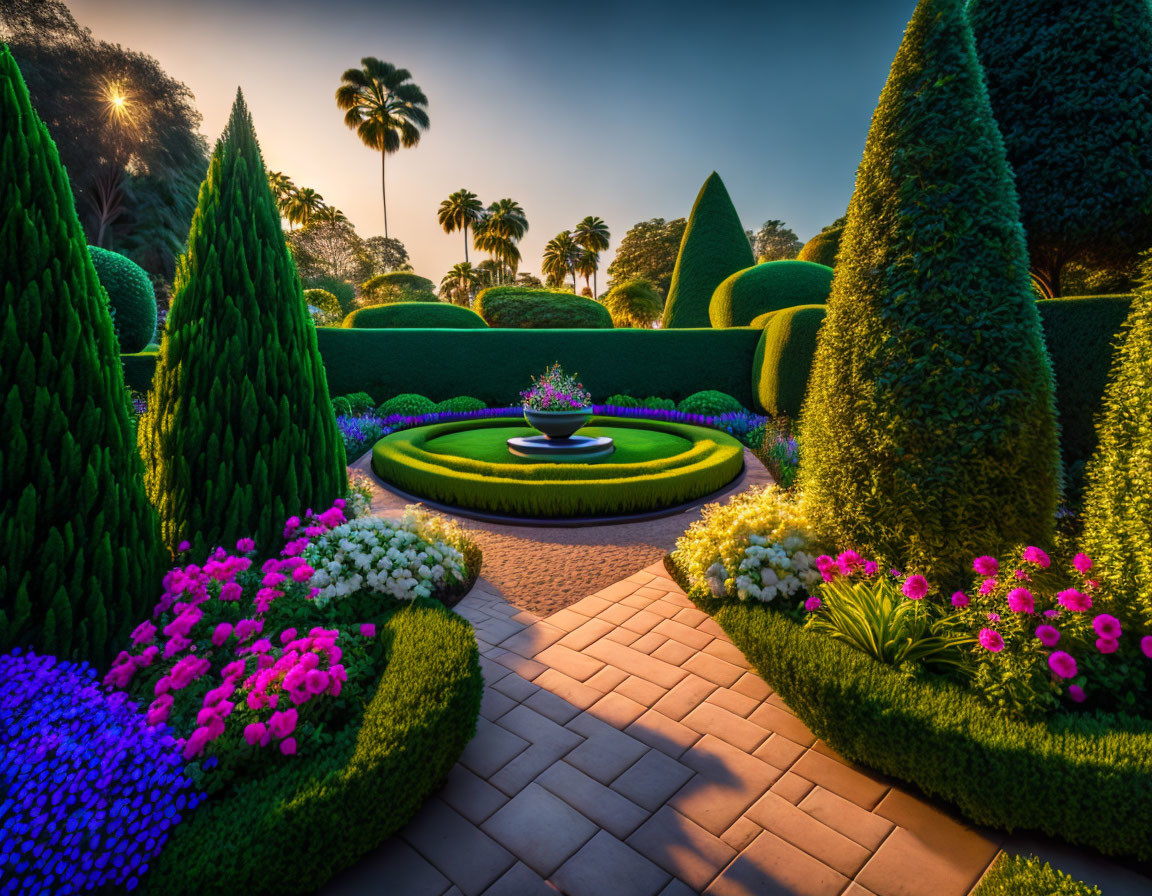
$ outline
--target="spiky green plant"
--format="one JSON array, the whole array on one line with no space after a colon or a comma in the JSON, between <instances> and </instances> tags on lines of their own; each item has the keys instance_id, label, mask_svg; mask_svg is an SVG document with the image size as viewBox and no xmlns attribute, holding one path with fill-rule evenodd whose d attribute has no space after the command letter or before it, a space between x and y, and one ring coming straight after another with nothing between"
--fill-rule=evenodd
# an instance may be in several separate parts
<instances>
[{"instance_id":1,"label":"spiky green plant","mask_svg":"<svg viewBox=\"0 0 1152 896\"><path fill-rule=\"evenodd\" d=\"M197 555L250 534L260 544L274 544L286 517L326 506L346 489L344 450L329 399L325 374L294 266L285 243L250 115L239 92L227 128L216 146L192 224L186 256L182 257L147 412L140 423L140 446L146 462L148 494L159 510L165 542L172 549L187 540Z\"/></svg>"},{"instance_id":2,"label":"spiky green plant","mask_svg":"<svg viewBox=\"0 0 1152 896\"><path fill-rule=\"evenodd\" d=\"M854 549L950 583L962 576L975 555L999 553L1018 543L1044 543L1052 534L1060 480L1052 376L1029 278L1027 254L1010 170L992 114L962 0L920 0L876 109L859 171L801 421L803 455L800 474L813 525L828 544Z\"/></svg>"},{"instance_id":3,"label":"spiky green plant","mask_svg":"<svg viewBox=\"0 0 1152 896\"><path fill-rule=\"evenodd\" d=\"M0 652L26 644L42 652L104 663L151 604L159 581L161 555L157 520L144 492L141 463L134 447L117 344L105 294L90 259L68 181L49 133L32 108L26 86L8 49L0 43L0 404Z\"/></svg>"}]
</instances>

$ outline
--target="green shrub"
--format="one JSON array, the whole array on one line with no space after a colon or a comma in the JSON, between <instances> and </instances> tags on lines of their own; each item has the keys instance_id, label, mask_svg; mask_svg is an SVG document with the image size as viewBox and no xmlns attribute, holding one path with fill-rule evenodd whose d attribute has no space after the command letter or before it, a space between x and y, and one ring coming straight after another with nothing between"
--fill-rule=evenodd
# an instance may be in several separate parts
<instances>
[{"instance_id":1,"label":"green shrub","mask_svg":"<svg viewBox=\"0 0 1152 896\"><path fill-rule=\"evenodd\" d=\"M115 329L122 353L133 353L143 350L151 341L155 333L157 320L157 305L152 283L144 270L125 256L94 246L89 246L88 250L101 284L107 293L113 314Z\"/></svg>"},{"instance_id":2,"label":"green shrub","mask_svg":"<svg viewBox=\"0 0 1152 896\"><path fill-rule=\"evenodd\" d=\"M410 393L402 393L388 399L377 408L377 415L384 417L396 415L407 416L418 416L431 413L436 409L436 403L422 395Z\"/></svg>"},{"instance_id":3,"label":"green shrub","mask_svg":"<svg viewBox=\"0 0 1152 896\"><path fill-rule=\"evenodd\" d=\"M975 55L962 0L920 0L875 112L859 173L802 414L800 482L817 535L832 546L854 548L884 563L925 573L945 585L965 575L970 558L1024 543L1047 543L1053 532L1060 476L1051 369L1027 270L1027 257L1012 180Z\"/></svg>"},{"instance_id":4,"label":"green shrub","mask_svg":"<svg viewBox=\"0 0 1152 896\"><path fill-rule=\"evenodd\" d=\"M133 440L116 340L106 298L88 252L67 177L48 131L31 106L27 89L9 50L0 43L0 220L0 341L0 623L0 653L22 645L62 658L84 658L102 667L145 611L162 568L158 524L141 482L142 468Z\"/></svg>"},{"instance_id":5,"label":"green shrub","mask_svg":"<svg viewBox=\"0 0 1152 896\"><path fill-rule=\"evenodd\" d=\"M357 392L331 399L335 414L346 416L351 415L358 416L372 412L375 408L376 404L372 396L365 392Z\"/></svg>"},{"instance_id":6,"label":"green shrub","mask_svg":"<svg viewBox=\"0 0 1152 896\"><path fill-rule=\"evenodd\" d=\"M1058 870L1034 856L1011 856L1002 852L972 892L971 896L1103 896L1098 887L1077 880Z\"/></svg>"},{"instance_id":7,"label":"green shrub","mask_svg":"<svg viewBox=\"0 0 1152 896\"><path fill-rule=\"evenodd\" d=\"M150 892L167 894L232 893L265 894L311 893L399 830L439 786L474 733L483 688L475 639L469 623L435 603L420 597L409 607L395 613L377 632L391 643L387 664L359 725L352 724L333 734L324 752L298 757L224 800L209 802L176 829L145 883Z\"/></svg>"},{"instance_id":8,"label":"green shrub","mask_svg":"<svg viewBox=\"0 0 1152 896\"><path fill-rule=\"evenodd\" d=\"M339 324L344 315L339 301L333 293L324 289L315 288L303 290L303 297L309 309L315 308L316 312L312 314L314 322L318 325L328 325Z\"/></svg>"},{"instance_id":9,"label":"green shrub","mask_svg":"<svg viewBox=\"0 0 1152 896\"><path fill-rule=\"evenodd\" d=\"M705 390L692 394L678 403L677 410L684 413L708 416L719 416L726 413L738 412L744 409L740 402L732 396L715 390Z\"/></svg>"},{"instance_id":10,"label":"green shrub","mask_svg":"<svg viewBox=\"0 0 1152 896\"><path fill-rule=\"evenodd\" d=\"M672 400L653 396L645 398L635 398L631 396L622 394L615 394L607 397L603 403L608 406L627 408L639 408L655 410L676 410L676 402Z\"/></svg>"},{"instance_id":11,"label":"green shrub","mask_svg":"<svg viewBox=\"0 0 1152 896\"><path fill-rule=\"evenodd\" d=\"M844 232L844 225L837 227L832 227L818 234L806 243L797 256L799 260L820 264L831 268L835 268L841 240Z\"/></svg>"},{"instance_id":12,"label":"green shrub","mask_svg":"<svg viewBox=\"0 0 1152 896\"><path fill-rule=\"evenodd\" d=\"M486 403L480 400L466 396L460 396L448 399L437 403L434 407L434 411L439 412L461 413L482 410L487 408Z\"/></svg>"},{"instance_id":13,"label":"green shrub","mask_svg":"<svg viewBox=\"0 0 1152 896\"><path fill-rule=\"evenodd\" d=\"M140 419L139 444L146 463L148 494L160 513L164 539L171 550L186 539L197 556L248 535L262 544L272 543L287 518L310 507L326 507L346 490L346 464L313 327L307 318L300 283L283 237L279 213L269 187L250 115L239 93L227 128L215 148L179 270L147 413Z\"/></svg>"},{"instance_id":14,"label":"green shrub","mask_svg":"<svg viewBox=\"0 0 1152 896\"><path fill-rule=\"evenodd\" d=\"M799 260L784 260L763 263L735 273L723 281L712 295L709 311L712 326L717 328L748 325L763 314L797 306L823 304L827 301L834 273L830 267Z\"/></svg>"},{"instance_id":15,"label":"green shrub","mask_svg":"<svg viewBox=\"0 0 1152 896\"><path fill-rule=\"evenodd\" d=\"M434 292L434 286L431 280L409 272L389 272L373 276L361 284L361 291L371 294L380 291L385 291L389 288L405 292L425 293Z\"/></svg>"},{"instance_id":16,"label":"green shrub","mask_svg":"<svg viewBox=\"0 0 1152 896\"><path fill-rule=\"evenodd\" d=\"M341 309L341 318L347 314L354 304L356 297L355 287L351 284L330 275L304 278L302 284L304 289L323 289L336 297Z\"/></svg>"},{"instance_id":17,"label":"green shrub","mask_svg":"<svg viewBox=\"0 0 1152 896\"><path fill-rule=\"evenodd\" d=\"M613 328L612 319L608 309L593 300L577 296L561 290L535 289L507 286L496 286L482 290L475 301L475 310L490 327L506 328L561 329L594 328L606 329Z\"/></svg>"},{"instance_id":18,"label":"green shrub","mask_svg":"<svg viewBox=\"0 0 1152 896\"><path fill-rule=\"evenodd\" d=\"M477 313L467 308L441 302L400 302L392 304L359 309L344 319L342 327L349 328L486 328L487 324Z\"/></svg>"},{"instance_id":19,"label":"green shrub","mask_svg":"<svg viewBox=\"0 0 1152 896\"><path fill-rule=\"evenodd\" d=\"M656 286L649 280L641 278L633 278L613 286L603 300L611 315L614 326L618 328L649 328L662 317L663 298Z\"/></svg>"},{"instance_id":20,"label":"green shrub","mask_svg":"<svg viewBox=\"0 0 1152 896\"><path fill-rule=\"evenodd\" d=\"M1152 483L1148 473L1152 458L1152 253L1143 258L1141 283L1134 297L1117 346L1099 420L1099 446L1089 462L1086 475L1088 486L1085 500L1083 549L1093 558L1100 583L1114 595L1121 618L1139 618L1146 629L1152 630Z\"/></svg>"},{"instance_id":21,"label":"green shrub","mask_svg":"<svg viewBox=\"0 0 1152 896\"><path fill-rule=\"evenodd\" d=\"M810 631L784 614L760 604L714 601L701 590L690 590L689 597L716 619L750 663L813 733L847 758L914 785L929 795L947 801L976 823L1007 830L1036 830L1110 854L1148 860L1152 855L1152 722L1125 716L1060 715L1042 723L1011 720L963 688L942 678L914 679L824 635ZM669 572L684 585L683 576L669 563Z\"/></svg>"},{"instance_id":22,"label":"green shrub","mask_svg":"<svg viewBox=\"0 0 1152 896\"><path fill-rule=\"evenodd\" d=\"M150 389L158 360L158 350L147 350L142 352L133 354L120 354L121 361L125 383L128 388L134 391L147 394Z\"/></svg>"},{"instance_id":23,"label":"green shrub","mask_svg":"<svg viewBox=\"0 0 1152 896\"><path fill-rule=\"evenodd\" d=\"M816 348L817 335L824 321L826 310L825 305L804 305L771 313L764 326L753 363L753 387L758 407L771 416L784 415L796 417L800 412L806 392Z\"/></svg>"},{"instance_id":24,"label":"green shrub","mask_svg":"<svg viewBox=\"0 0 1152 896\"><path fill-rule=\"evenodd\" d=\"M709 304L713 293L723 280L732 274L755 264L750 243L723 182L716 172L712 172L702 187L696 199L684 233L664 308L662 329L710 327Z\"/></svg>"}]
</instances>

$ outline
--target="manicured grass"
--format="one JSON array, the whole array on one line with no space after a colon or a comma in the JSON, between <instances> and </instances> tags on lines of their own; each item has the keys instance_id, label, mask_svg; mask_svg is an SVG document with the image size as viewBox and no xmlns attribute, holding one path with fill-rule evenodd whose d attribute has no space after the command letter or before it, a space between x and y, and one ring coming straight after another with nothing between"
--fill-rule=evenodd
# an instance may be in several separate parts
<instances>
[{"instance_id":1,"label":"manicured grass","mask_svg":"<svg viewBox=\"0 0 1152 896\"><path fill-rule=\"evenodd\" d=\"M496 464L511 463L522 465L538 465L539 461L511 454L506 443L508 438L537 436L540 432L528 426L501 426L460 431L430 439L424 449L434 454L457 456ZM672 457L690 450L692 441L672 433L630 427L608 426L585 426L577 435L593 438L608 436L614 440L615 449L612 456L596 463L628 464Z\"/></svg>"}]
</instances>

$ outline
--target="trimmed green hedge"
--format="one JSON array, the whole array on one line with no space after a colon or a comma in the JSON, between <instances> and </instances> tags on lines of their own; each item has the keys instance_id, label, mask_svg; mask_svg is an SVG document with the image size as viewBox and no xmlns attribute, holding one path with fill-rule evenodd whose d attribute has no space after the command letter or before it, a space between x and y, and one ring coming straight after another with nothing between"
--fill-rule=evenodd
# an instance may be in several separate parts
<instances>
[{"instance_id":1,"label":"trimmed green hedge","mask_svg":"<svg viewBox=\"0 0 1152 896\"><path fill-rule=\"evenodd\" d=\"M493 328L570 329L610 329L613 325L611 315L607 308L596 301L559 290L539 289L505 286L497 286L482 290L475 301L475 311Z\"/></svg>"},{"instance_id":2,"label":"trimmed green hedge","mask_svg":"<svg viewBox=\"0 0 1152 896\"><path fill-rule=\"evenodd\" d=\"M157 306L153 286L146 272L138 265L123 255L94 246L89 246L88 251L100 282L108 296L110 306L113 311L114 324L121 351L130 353L142 350L150 343L155 333L157 321Z\"/></svg>"},{"instance_id":3,"label":"trimmed green hedge","mask_svg":"<svg viewBox=\"0 0 1152 896\"><path fill-rule=\"evenodd\" d=\"M722 602L686 587L692 601L714 617L744 655L810 730L847 758L917 786L926 793L948 801L976 823L1008 830L1038 830L1110 855L1152 859L1152 721L1118 717L1114 720L1061 714L1046 722L1018 722L1007 718L974 694L946 680L915 679L827 636L810 631L781 612L758 603ZM677 567L667 558L669 574L686 585Z\"/></svg>"},{"instance_id":4,"label":"trimmed green hedge","mask_svg":"<svg viewBox=\"0 0 1152 896\"><path fill-rule=\"evenodd\" d=\"M715 430L683 424L632 419L593 417L590 426L620 426L669 432L687 439L693 447L675 456L634 463L611 463L611 459L593 464L493 463L425 450L428 442L439 436L478 428L523 425L519 418L494 418L435 424L397 432L380 440L373 449L372 468L379 477L405 491L430 500L481 511L536 518L568 518L615 515L656 510L701 497L728 485L743 469L743 447L736 439Z\"/></svg>"},{"instance_id":5,"label":"trimmed green hedge","mask_svg":"<svg viewBox=\"0 0 1152 896\"><path fill-rule=\"evenodd\" d=\"M405 292L429 293L434 291L434 286L431 280L411 272L393 271L371 277L361 285L362 291L369 292L389 288Z\"/></svg>"},{"instance_id":6,"label":"trimmed green hedge","mask_svg":"<svg viewBox=\"0 0 1152 896\"><path fill-rule=\"evenodd\" d=\"M800 251L798 255L798 260L817 263L834 269L839 249L840 242L844 232L844 225L821 232L808 241Z\"/></svg>"},{"instance_id":7,"label":"trimmed green hedge","mask_svg":"<svg viewBox=\"0 0 1152 896\"><path fill-rule=\"evenodd\" d=\"M377 329L398 328L437 328L468 329L487 328L487 324L476 312L464 307L441 302L399 302L394 304L367 307L357 310L345 317L341 325L345 328Z\"/></svg>"},{"instance_id":8,"label":"trimmed green hedge","mask_svg":"<svg viewBox=\"0 0 1152 896\"><path fill-rule=\"evenodd\" d=\"M720 416L727 413L736 413L745 409L737 399L725 393L715 390L703 390L687 397L677 405L677 410L684 413L706 416Z\"/></svg>"},{"instance_id":9,"label":"trimmed green hedge","mask_svg":"<svg viewBox=\"0 0 1152 896\"><path fill-rule=\"evenodd\" d=\"M753 386L758 406L772 416L783 414L794 418L799 415L805 394L816 346L816 337L825 317L825 305L811 304L780 310L767 316L753 363Z\"/></svg>"},{"instance_id":10,"label":"trimmed green hedge","mask_svg":"<svg viewBox=\"0 0 1152 896\"><path fill-rule=\"evenodd\" d=\"M249 785L229 799L207 803L174 832L145 882L148 892L161 894L242 893L249 895L311 893L405 825L446 776L475 731L483 687L477 647L470 624L434 601L420 599L400 610L378 628L379 636L391 638L391 653L375 693L359 726L350 726L337 734L327 751L313 756L302 756Z\"/></svg>"},{"instance_id":11,"label":"trimmed green hedge","mask_svg":"<svg viewBox=\"0 0 1152 896\"><path fill-rule=\"evenodd\" d=\"M137 353L125 354L120 355L123 368L125 384L128 388L138 392L146 393L150 390L158 359L158 348Z\"/></svg>"},{"instance_id":12,"label":"trimmed green hedge","mask_svg":"<svg viewBox=\"0 0 1152 896\"><path fill-rule=\"evenodd\" d=\"M828 300L834 271L830 267L800 260L782 260L762 263L733 274L721 283L712 295L709 311L712 326L718 328L750 325L753 320L766 313L801 305L822 304Z\"/></svg>"},{"instance_id":13,"label":"trimmed green hedge","mask_svg":"<svg viewBox=\"0 0 1152 896\"><path fill-rule=\"evenodd\" d=\"M1002 852L972 892L972 896L1102 896L1100 888L1075 879L1033 856L1011 856Z\"/></svg>"}]
</instances>

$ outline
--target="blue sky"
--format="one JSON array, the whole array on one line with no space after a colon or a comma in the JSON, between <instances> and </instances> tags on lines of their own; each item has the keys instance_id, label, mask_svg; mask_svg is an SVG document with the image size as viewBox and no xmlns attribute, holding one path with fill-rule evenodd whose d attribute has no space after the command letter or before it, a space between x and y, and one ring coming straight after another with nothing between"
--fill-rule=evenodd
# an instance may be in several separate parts
<instances>
[{"instance_id":1,"label":"blue sky","mask_svg":"<svg viewBox=\"0 0 1152 896\"><path fill-rule=\"evenodd\" d=\"M720 172L747 229L779 217L805 239L845 211L874 108L915 0L834 0L727 2L452 3L439 0L396 2L263 2L259 0L70 0L76 19L98 37L152 54L195 93L209 140L216 140L239 84L250 104L268 165L317 190L348 215L363 237L383 233L379 155L361 145L332 101L342 71L370 54L408 68L429 97L431 125L418 146L388 158L389 232L406 243L417 271L436 280L464 255L461 235L445 236L436 223L436 207L449 192L467 186L487 202L509 195L524 205L531 229L521 244L525 269L537 272L544 243L588 214L603 216L614 235L605 266L623 233L640 219L687 216L700 185L712 170Z\"/></svg>"}]
</instances>

